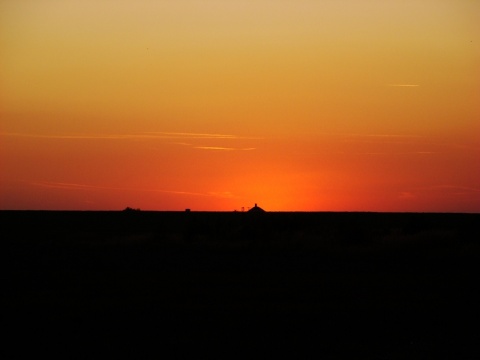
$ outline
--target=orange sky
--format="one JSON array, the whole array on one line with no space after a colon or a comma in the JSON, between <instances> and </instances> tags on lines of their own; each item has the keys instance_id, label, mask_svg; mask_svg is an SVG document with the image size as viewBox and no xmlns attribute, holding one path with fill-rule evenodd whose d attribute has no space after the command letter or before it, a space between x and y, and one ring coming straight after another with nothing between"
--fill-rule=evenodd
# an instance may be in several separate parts
<instances>
[{"instance_id":1,"label":"orange sky","mask_svg":"<svg viewBox=\"0 0 480 360\"><path fill-rule=\"evenodd\" d=\"M268 211L399 211L480 212L480 2L468 0L363 0L151 1L1 0L0 5L0 209L42 209L119 210L128 206L148 210L238 210L252 206L256 202Z\"/></svg>"}]
</instances>

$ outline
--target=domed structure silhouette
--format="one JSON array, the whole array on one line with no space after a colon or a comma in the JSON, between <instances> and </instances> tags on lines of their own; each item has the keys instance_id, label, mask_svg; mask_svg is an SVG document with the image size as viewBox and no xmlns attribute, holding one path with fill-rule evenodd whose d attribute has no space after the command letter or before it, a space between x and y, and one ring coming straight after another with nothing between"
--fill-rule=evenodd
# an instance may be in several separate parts
<instances>
[{"instance_id":1,"label":"domed structure silhouette","mask_svg":"<svg viewBox=\"0 0 480 360\"><path fill-rule=\"evenodd\" d=\"M267 212L263 209L257 206L257 203L254 204L256 205L247 211L250 213L264 213Z\"/></svg>"}]
</instances>

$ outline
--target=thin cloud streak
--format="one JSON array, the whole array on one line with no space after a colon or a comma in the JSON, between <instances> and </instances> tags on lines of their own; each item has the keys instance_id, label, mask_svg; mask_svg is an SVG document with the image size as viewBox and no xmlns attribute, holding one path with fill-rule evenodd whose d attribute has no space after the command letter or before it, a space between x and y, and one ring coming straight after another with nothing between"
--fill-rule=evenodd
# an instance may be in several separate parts
<instances>
[{"instance_id":1,"label":"thin cloud streak","mask_svg":"<svg viewBox=\"0 0 480 360\"><path fill-rule=\"evenodd\" d=\"M421 85L415 84L389 84L386 86L393 87L418 87Z\"/></svg>"},{"instance_id":2,"label":"thin cloud streak","mask_svg":"<svg viewBox=\"0 0 480 360\"><path fill-rule=\"evenodd\" d=\"M234 148L224 147L206 146L197 146L199 147L194 147L195 149L208 150L235 151L246 151L255 150L255 148Z\"/></svg>"},{"instance_id":3,"label":"thin cloud streak","mask_svg":"<svg viewBox=\"0 0 480 360\"><path fill-rule=\"evenodd\" d=\"M358 137L379 138L425 138L425 136L419 135L415 135L395 134L364 134L354 133L351 133L347 134L339 134L348 137Z\"/></svg>"},{"instance_id":4,"label":"thin cloud streak","mask_svg":"<svg viewBox=\"0 0 480 360\"><path fill-rule=\"evenodd\" d=\"M17 133L0 133L1 136L18 137L33 138L56 139L101 139L99 140L107 139L116 140L135 139L141 137L146 137L139 135L124 135L114 134L108 135L90 134L68 135L63 135L41 134Z\"/></svg>"},{"instance_id":5,"label":"thin cloud streak","mask_svg":"<svg viewBox=\"0 0 480 360\"><path fill-rule=\"evenodd\" d=\"M405 191L402 192L400 192L398 196L401 199L407 200L409 199L413 199L417 197L411 192Z\"/></svg>"},{"instance_id":6,"label":"thin cloud streak","mask_svg":"<svg viewBox=\"0 0 480 360\"><path fill-rule=\"evenodd\" d=\"M182 139L263 139L259 137L247 137L239 136L231 134L222 134L200 133L176 132L148 132L145 134L149 134L153 136L158 136L163 138Z\"/></svg>"},{"instance_id":7,"label":"thin cloud streak","mask_svg":"<svg viewBox=\"0 0 480 360\"><path fill-rule=\"evenodd\" d=\"M232 139L260 139L262 138L248 137L244 137L228 134L211 134L189 133L161 132L150 132L131 134L60 134L56 135L52 134L42 134L20 133L7 133L1 132L1 136L34 138L57 139L71 139L86 140L90 139L95 140L130 140L153 139Z\"/></svg>"},{"instance_id":8,"label":"thin cloud streak","mask_svg":"<svg viewBox=\"0 0 480 360\"><path fill-rule=\"evenodd\" d=\"M441 192L445 196L458 196L467 197L473 200L477 197L480 192L479 188L470 187L453 185L435 185L431 186L428 186L412 188L405 191L400 194L407 194L410 196L400 196L406 198L420 197L425 195L425 193L434 193Z\"/></svg>"},{"instance_id":9,"label":"thin cloud streak","mask_svg":"<svg viewBox=\"0 0 480 360\"><path fill-rule=\"evenodd\" d=\"M451 185L436 185L432 186L419 187L413 188L402 191L398 194L398 198L405 201L423 198L425 197L427 193L434 194L441 192L442 196L459 197L470 200L475 201L475 200L480 192L479 188Z\"/></svg>"},{"instance_id":10,"label":"thin cloud streak","mask_svg":"<svg viewBox=\"0 0 480 360\"><path fill-rule=\"evenodd\" d=\"M421 151L418 151L414 152L363 152L358 154L371 155L430 155L437 154L437 152Z\"/></svg>"},{"instance_id":11,"label":"thin cloud streak","mask_svg":"<svg viewBox=\"0 0 480 360\"><path fill-rule=\"evenodd\" d=\"M336 132L320 132L319 135L329 136L342 137L383 137L390 138L388 137L409 138L423 138L426 136L420 135L406 134L402 134L374 133L358 133Z\"/></svg>"},{"instance_id":12,"label":"thin cloud streak","mask_svg":"<svg viewBox=\"0 0 480 360\"><path fill-rule=\"evenodd\" d=\"M210 150L216 150L231 151L235 149L233 148L221 147L207 146L197 146L199 147L194 147L195 149Z\"/></svg>"},{"instance_id":13,"label":"thin cloud streak","mask_svg":"<svg viewBox=\"0 0 480 360\"><path fill-rule=\"evenodd\" d=\"M175 145L188 146L193 146L193 144L184 142L172 142L171 144Z\"/></svg>"},{"instance_id":14,"label":"thin cloud streak","mask_svg":"<svg viewBox=\"0 0 480 360\"><path fill-rule=\"evenodd\" d=\"M147 132L148 135L158 137L164 138L183 139L235 139L240 138L235 135L227 134L220 134L198 133L172 132Z\"/></svg>"},{"instance_id":15,"label":"thin cloud streak","mask_svg":"<svg viewBox=\"0 0 480 360\"><path fill-rule=\"evenodd\" d=\"M30 185L55 189L76 190L112 190L133 191L150 192L165 193L181 195L199 196L206 197L225 197L215 193L211 192L206 194L207 193L201 193L182 191L173 190L151 189L134 188L122 187L114 187L100 186L81 184L72 183L52 182L29 182Z\"/></svg>"},{"instance_id":16,"label":"thin cloud streak","mask_svg":"<svg viewBox=\"0 0 480 360\"><path fill-rule=\"evenodd\" d=\"M467 187L463 186L449 185L435 185L437 186L425 187L419 189L426 190L459 190L471 192L476 193L480 193L480 188Z\"/></svg>"}]
</instances>

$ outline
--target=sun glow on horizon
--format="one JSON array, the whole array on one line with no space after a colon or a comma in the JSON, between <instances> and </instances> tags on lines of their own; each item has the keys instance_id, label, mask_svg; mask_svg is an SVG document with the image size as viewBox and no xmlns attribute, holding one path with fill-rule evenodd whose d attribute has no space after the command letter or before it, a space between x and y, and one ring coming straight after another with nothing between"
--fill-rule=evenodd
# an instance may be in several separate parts
<instances>
[{"instance_id":1,"label":"sun glow on horizon","mask_svg":"<svg viewBox=\"0 0 480 360\"><path fill-rule=\"evenodd\" d=\"M45 0L27 1L3 0L0 9L0 209L121 210L127 206L149 210L193 210L232 211L258 204L268 211L369 211L480 212L480 108L478 104L480 69L479 14L480 2L423 0L414 2L349 0L345 1L189 1L110 1Z\"/></svg>"}]
</instances>

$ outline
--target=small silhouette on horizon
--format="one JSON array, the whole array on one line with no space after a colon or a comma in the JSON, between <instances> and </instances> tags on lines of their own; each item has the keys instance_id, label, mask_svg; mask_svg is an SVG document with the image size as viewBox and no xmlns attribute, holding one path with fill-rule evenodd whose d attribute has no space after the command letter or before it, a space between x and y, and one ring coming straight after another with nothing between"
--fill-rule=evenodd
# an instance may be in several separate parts
<instances>
[{"instance_id":1,"label":"small silhouette on horizon","mask_svg":"<svg viewBox=\"0 0 480 360\"><path fill-rule=\"evenodd\" d=\"M142 210L139 208L135 208L127 207L122 211L127 212L137 212Z\"/></svg>"},{"instance_id":2,"label":"small silhouette on horizon","mask_svg":"<svg viewBox=\"0 0 480 360\"><path fill-rule=\"evenodd\" d=\"M263 209L259 207L258 207L257 203L254 204L256 205L247 211L250 213L264 213L267 212Z\"/></svg>"}]
</instances>

